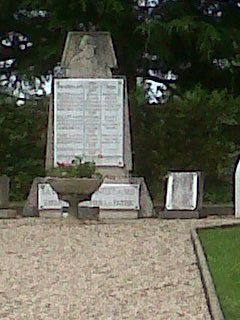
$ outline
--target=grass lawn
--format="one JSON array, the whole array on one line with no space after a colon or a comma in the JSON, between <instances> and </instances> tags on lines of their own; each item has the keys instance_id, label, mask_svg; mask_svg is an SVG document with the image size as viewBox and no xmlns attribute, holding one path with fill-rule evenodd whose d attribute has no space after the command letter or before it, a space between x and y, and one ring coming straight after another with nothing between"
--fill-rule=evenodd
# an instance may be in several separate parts
<instances>
[{"instance_id":1,"label":"grass lawn","mask_svg":"<svg viewBox=\"0 0 240 320\"><path fill-rule=\"evenodd\" d=\"M213 279L216 289L226 320L240 320L240 225L235 227L221 228L217 228L205 230L200 230L199 234Z\"/></svg>"}]
</instances>

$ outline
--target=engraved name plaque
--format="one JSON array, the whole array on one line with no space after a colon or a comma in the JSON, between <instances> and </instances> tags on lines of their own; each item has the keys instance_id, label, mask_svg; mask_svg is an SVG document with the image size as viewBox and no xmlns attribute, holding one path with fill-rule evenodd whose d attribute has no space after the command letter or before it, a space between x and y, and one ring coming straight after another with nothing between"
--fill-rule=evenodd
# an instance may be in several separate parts
<instances>
[{"instance_id":1,"label":"engraved name plaque","mask_svg":"<svg viewBox=\"0 0 240 320\"><path fill-rule=\"evenodd\" d=\"M167 187L166 208L168 210L195 210L197 206L198 184L198 174L194 172L170 172L168 179Z\"/></svg>"},{"instance_id":2,"label":"engraved name plaque","mask_svg":"<svg viewBox=\"0 0 240 320\"><path fill-rule=\"evenodd\" d=\"M115 166L124 167L123 152L123 131L124 125L123 114L123 91L124 83L123 79L69 79L55 79L54 84L54 167L59 162L71 163L75 156L81 156L84 161L94 161L97 166Z\"/></svg>"},{"instance_id":3,"label":"engraved name plaque","mask_svg":"<svg viewBox=\"0 0 240 320\"><path fill-rule=\"evenodd\" d=\"M62 209L62 203L61 203L55 190L54 191L50 184L46 183L40 183L42 184L38 184L38 208L39 210L54 209Z\"/></svg>"},{"instance_id":4,"label":"engraved name plaque","mask_svg":"<svg viewBox=\"0 0 240 320\"><path fill-rule=\"evenodd\" d=\"M49 183L39 183L38 188L38 210L45 210L58 209L67 208L69 207L69 203L63 200L59 199L57 192L55 191Z\"/></svg>"},{"instance_id":5,"label":"engraved name plaque","mask_svg":"<svg viewBox=\"0 0 240 320\"><path fill-rule=\"evenodd\" d=\"M79 206L100 207L100 209L119 210L140 210L140 204L139 200L140 184L117 184L103 183L100 187L92 196L90 201L85 201L80 203Z\"/></svg>"}]
</instances>

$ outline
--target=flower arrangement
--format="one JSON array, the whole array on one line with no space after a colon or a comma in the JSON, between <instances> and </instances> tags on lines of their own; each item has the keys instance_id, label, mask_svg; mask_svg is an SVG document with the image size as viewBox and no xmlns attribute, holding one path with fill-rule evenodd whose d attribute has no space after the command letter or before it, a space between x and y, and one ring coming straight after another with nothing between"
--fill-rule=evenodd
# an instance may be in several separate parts
<instances>
[{"instance_id":1,"label":"flower arrangement","mask_svg":"<svg viewBox=\"0 0 240 320\"><path fill-rule=\"evenodd\" d=\"M47 174L50 176L63 177L68 178L72 177L73 178L87 178L98 177L102 176L100 174L95 172L95 163L93 162L83 162L81 157L77 156L72 161L72 163L62 162L57 162L58 167L56 167L48 171Z\"/></svg>"}]
</instances>

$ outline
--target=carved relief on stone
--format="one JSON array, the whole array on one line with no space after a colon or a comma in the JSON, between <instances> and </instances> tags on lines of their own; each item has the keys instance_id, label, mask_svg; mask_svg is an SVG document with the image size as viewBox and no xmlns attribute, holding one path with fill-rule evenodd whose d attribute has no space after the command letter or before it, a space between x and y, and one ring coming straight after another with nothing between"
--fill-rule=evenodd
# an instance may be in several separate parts
<instances>
[{"instance_id":1,"label":"carved relief on stone","mask_svg":"<svg viewBox=\"0 0 240 320\"><path fill-rule=\"evenodd\" d=\"M106 76L111 77L111 70L104 61L100 61L96 51L97 47L95 42L95 38L90 35L84 35L80 41L79 47L79 52L72 57L69 64L68 69L71 74L71 77L77 77L81 75L81 77L97 77L102 75Z\"/></svg>"}]
</instances>

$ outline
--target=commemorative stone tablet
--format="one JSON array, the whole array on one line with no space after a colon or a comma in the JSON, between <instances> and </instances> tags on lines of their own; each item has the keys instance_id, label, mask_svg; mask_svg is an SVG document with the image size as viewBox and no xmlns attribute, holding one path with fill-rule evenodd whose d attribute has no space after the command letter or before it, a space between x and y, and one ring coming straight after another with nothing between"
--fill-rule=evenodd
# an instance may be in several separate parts
<instances>
[{"instance_id":1,"label":"commemorative stone tablet","mask_svg":"<svg viewBox=\"0 0 240 320\"><path fill-rule=\"evenodd\" d=\"M57 195L56 191L54 190L53 189L50 184L46 183L40 183L42 184L38 184L38 210L61 210L63 206Z\"/></svg>"},{"instance_id":2,"label":"commemorative stone tablet","mask_svg":"<svg viewBox=\"0 0 240 320\"><path fill-rule=\"evenodd\" d=\"M127 183L123 184L103 183L100 187L92 196L90 201L85 201L80 203L79 206L95 207L99 207L100 209L109 210L139 210L140 208L139 198L140 186L139 184L131 184Z\"/></svg>"},{"instance_id":3,"label":"commemorative stone tablet","mask_svg":"<svg viewBox=\"0 0 240 320\"><path fill-rule=\"evenodd\" d=\"M69 78L67 79L55 79L54 86L54 167L59 162L71 163L75 156L81 156L84 161L94 161L97 166L115 166L124 167L123 150L123 143L124 139L123 134L124 125L123 120L123 89L124 83L123 79L85 79Z\"/></svg>"},{"instance_id":4,"label":"commemorative stone tablet","mask_svg":"<svg viewBox=\"0 0 240 320\"><path fill-rule=\"evenodd\" d=\"M167 210L195 210L197 206L198 186L198 174L194 172L170 172L168 178L167 186L166 207Z\"/></svg>"}]
</instances>

